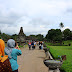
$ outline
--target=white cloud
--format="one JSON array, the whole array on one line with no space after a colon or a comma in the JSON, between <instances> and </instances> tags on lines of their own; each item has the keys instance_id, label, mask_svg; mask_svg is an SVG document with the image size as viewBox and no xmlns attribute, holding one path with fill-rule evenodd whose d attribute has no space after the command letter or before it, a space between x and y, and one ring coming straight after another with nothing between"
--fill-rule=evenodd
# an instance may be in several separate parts
<instances>
[{"instance_id":1,"label":"white cloud","mask_svg":"<svg viewBox=\"0 0 72 72\"><path fill-rule=\"evenodd\" d=\"M29 35L31 33L36 34L40 33L44 35L46 34L49 29L54 28L59 28L59 23L62 22L63 22L65 27L67 27L68 26L71 30L72 24L71 25L72 21L72 12L71 14L72 10L71 12L72 6L72 1L70 0L0 0L0 28L2 31L3 32L10 34L11 34L15 33L13 32L18 33L21 26L24 28L24 32Z\"/></svg>"},{"instance_id":2,"label":"white cloud","mask_svg":"<svg viewBox=\"0 0 72 72\"><path fill-rule=\"evenodd\" d=\"M70 29L72 32L72 27L67 27L69 26L62 28L62 31L66 29Z\"/></svg>"},{"instance_id":3,"label":"white cloud","mask_svg":"<svg viewBox=\"0 0 72 72\"><path fill-rule=\"evenodd\" d=\"M40 28L44 28L45 26L44 25L40 25Z\"/></svg>"}]
</instances>

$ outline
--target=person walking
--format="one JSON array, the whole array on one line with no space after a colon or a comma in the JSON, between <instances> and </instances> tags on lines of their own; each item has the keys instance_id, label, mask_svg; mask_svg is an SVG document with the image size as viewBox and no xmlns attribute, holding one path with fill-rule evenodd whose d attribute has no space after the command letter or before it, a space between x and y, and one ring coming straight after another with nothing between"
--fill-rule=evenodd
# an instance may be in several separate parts
<instances>
[{"instance_id":1,"label":"person walking","mask_svg":"<svg viewBox=\"0 0 72 72\"><path fill-rule=\"evenodd\" d=\"M41 40L41 49L43 49L43 42Z\"/></svg>"},{"instance_id":2,"label":"person walking","mask_svg":"<svg viewBox=\"0 0 72 72\"><path fill-rule=\"evenodd\" d=\"M29 49L30 51L31 49L31 42L28 43Z\"/></svg>"},{"instance_id":3,"label":"person walking","mask_svg":"<svg viewBox=\"0 0 72 72\"><path fill-rule=\"evenodd\" d=\"M31 44L32 46L32 51L34 48L34 44L33 40Z\"/></svg>"},{"instance_id":4,"label":"person walking","mask_svg":"<svg viewBox=\"0 0 72 72\"><path fill-rule=\"evenodd\" d=\"M39 49L43 49L43 45L42 41L40 42L39 43Z\"/></svg>"},{"instance_id":5,"label":"person walking","mask_svg":"<svg viewBox=\"0 0 72 72\"><path fill-rule=\"evenodd\" d=\"M34 43L34 50L36 47L36 40Z\"/></svg>"},{"instance_id":6,"label":"person walking","mask_svg":"<svg viewBox=\"0 0 72 72\"><path fill-rule=\"evenodd\" d=\"M0 72L12 72L11 66L10 62L8 58L8 57L9 56L4 54L5 44L3 40L1 38L0 40Z\"/></svg>"},{"instance_id":7,"label":"person walking","mask_svg":"<svg viewBox=\"0 0 72 72\"><path fill-rule=\"evenodd\" d=\"M12 39L9 39L7 42L7 46L9 46L5 48L5 54L8 55L9 60L11 64L12 72L18 72L18 69L19 65L17 63L17 56L21 55L22 53L19 47L18 48L18 44Z\"/></svg>"}]
</instances>

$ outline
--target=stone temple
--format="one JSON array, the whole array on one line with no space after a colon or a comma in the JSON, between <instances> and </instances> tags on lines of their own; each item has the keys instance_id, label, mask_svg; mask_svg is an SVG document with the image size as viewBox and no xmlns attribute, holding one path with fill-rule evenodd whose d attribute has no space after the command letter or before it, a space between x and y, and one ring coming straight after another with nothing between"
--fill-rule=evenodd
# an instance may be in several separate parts
<instances>
[{"instance_id":1,"label":"stone temple","mask_svg":"<svg viewBox=\"0 0 72 72\"><path fill-rule=\"evenodd\" d=\"M23 26L22 28L21 26L20 31L18 35L18 39L20 42L24 42L25 40L25 35L23 31Z\"/></svg>"}]
</instances>

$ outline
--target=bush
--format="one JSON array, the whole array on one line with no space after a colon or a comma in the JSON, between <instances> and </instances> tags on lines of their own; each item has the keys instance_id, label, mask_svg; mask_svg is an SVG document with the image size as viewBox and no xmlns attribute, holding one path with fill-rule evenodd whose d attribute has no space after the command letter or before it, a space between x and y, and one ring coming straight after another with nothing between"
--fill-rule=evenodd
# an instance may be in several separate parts
<instances>
[{"instance_id":1,"label":"bush","mask_svg":"<svg viewBox=\"0 0 72 72\"><path fill-rule=\"evenodd\" d=\"M19 49L20 48L24 46L19 45Z\"/></svg>"},{"instance_id":2,"label":"bush","mask_svg":"<svg viewBox=\"0 0 72 72\"><path fill-rule=\"evenodd\" d=\"M68 45L71 46L70 42Z\"/></svg>"}]
</instances>

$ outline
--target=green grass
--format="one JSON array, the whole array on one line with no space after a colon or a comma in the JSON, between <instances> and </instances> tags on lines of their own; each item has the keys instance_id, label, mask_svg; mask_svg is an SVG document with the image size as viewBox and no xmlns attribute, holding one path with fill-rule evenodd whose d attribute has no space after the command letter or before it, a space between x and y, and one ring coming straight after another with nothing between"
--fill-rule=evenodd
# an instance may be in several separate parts
<instances>
[{"instance_id":1,"label":"green grass","mask_svg":"<svg viewBox=\"0 0 72 72\"><path fill-rule=\"evenodd\" d=\"M29 46L26 44L23 46L19 45L19 48L25 48Z\"/></svg>"},{"instance_id":2,"label":"green grass","mask_svg":"<svg viewBox=\"0 0 72 72\"><path fill-rule=\"evenodd\" d=\"M72 47L72 40L66 40L68 41L63 41L64 45L68 45L70 43Z\"/></svg>"},{"instance_id":3,"label":"green grass","mask_svg":"<svg viewBox=\"0 0 72 72\"><path fill-rule=\"evenodd\" d=\"M57 59L59 54L59 56L63 55L66 55L67 59L64 61L62 66L61 69L65 71L62 72L66 71L64 72L72 72L72 46L49 46L47 45L48 48L50 48L50 51L54 58Z\"/></svg>"},{"instance_id":4,"label":"green grass","mask_svg":"<svg viewBox=\"0 0 72 72\"><path fill-rule=\"evenodd\" d=\"M19 49L20 48L24 46L19 45Z\"/></svg>"},{"instance_id":5,"label":"green grass","mask_svg":"<svg viewBox=\"0 0 72 72\"><path fill-rule=\"evenodd\" d=\"M70 43L72 47L72 40L66 40L68 41L63 41L62 44L62 46L69 46ZM56 42L57 43L52 43L48 42L48 45L53 46L61 46L61 44ZM64 44L63 45L63 43L64 43Z\"/></svg>"}]
</instances>

